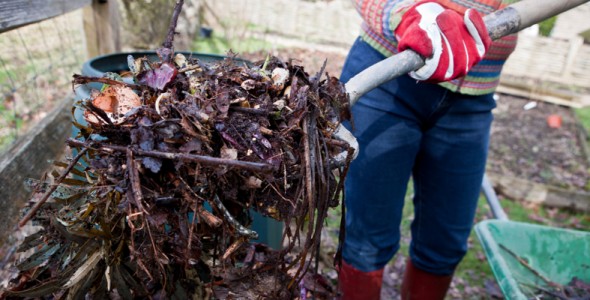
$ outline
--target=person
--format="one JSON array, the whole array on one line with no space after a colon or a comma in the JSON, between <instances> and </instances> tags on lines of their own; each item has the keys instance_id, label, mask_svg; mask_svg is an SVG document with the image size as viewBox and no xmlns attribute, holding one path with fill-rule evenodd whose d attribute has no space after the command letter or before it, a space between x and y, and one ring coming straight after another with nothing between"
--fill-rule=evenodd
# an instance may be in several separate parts
<instances>
[{"instance_id":1,"label":"person","mask_svg":"<svg viewBox=\"0 0 590 300\"><path fill-rule=\"evenodd\" d=\"M510 1L494 0L450 0L428 1L392 0L355 0L356 7L363 19L361 35L350 49L340 78L343 82L370 66L404 49L412 49L426 58L425 67L383 84L362 97L352 108L353 122L347 126L359 141L359 156L353 161L345 185L346 217L345 238L342 253L343 261L338 270L342 299L379 299L382 282L383 268L400 248L400 225L405 196L410 177L414 187L414 218L411 225L411 245L400 292L402 299L444 299L455 269L467 251L467 240L471 231L485 167L495 100L493 96L504 63L516 45L516 34L491 42L481 17L507 5Z\"/></svg>"}]
</instances>

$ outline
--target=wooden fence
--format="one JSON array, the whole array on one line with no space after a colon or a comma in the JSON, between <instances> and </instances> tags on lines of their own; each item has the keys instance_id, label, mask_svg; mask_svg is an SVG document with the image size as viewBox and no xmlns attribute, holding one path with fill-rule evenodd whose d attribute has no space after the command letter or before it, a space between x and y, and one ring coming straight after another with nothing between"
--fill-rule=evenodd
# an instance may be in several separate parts
<instances>
[{"instance_id":1,"label":"wooden fence","mask_svg":"<svg viewBox=\"0 0 590 300\"><path fill-rule=\"evenodd\" d=\"M8 150L0 154L0 223L0 228L5 228L0 233L0 246L10 233L29 194L24 184L26 178L40 178L48 169L51 160L60 158L64 150L64 141L71 131L70 110L72 105L73 95L57 99L44 118L12 144ZM109 8L116 4L116 0L0 0L0 33L4 33L21 27L36 23L83 8L86 16L82 30L86 33L86 47L90 56L117 51L116 44L116 32L119 26L114 20L116 10ZM6 67L6 62L2 62L7 74L8 82L1 82L3 87L5 83L9 88L3 91L1 95L3 104L12 100L19 91L20 87L29 83L38 89L38 66L34 62L28 61L35 72L34 76L25 78L23 83L16 83L12 75L12 69ZM34 60L34 54L23 46L21 51L26 60ZM39 101L50 101L42 93L38 93ZM48 65L63 63L58 57L54 60ZM43 72L50 72L54 69L50 67L42 69ZM44 58L52 55L40 50ZM22 36L19 40L24 41L31 37ZM65 74L69 80L72 74ZM82 59L88 59L89 55Z\"/></svg>"},{"instance_id":2,"label":"wooden fence","mask_svg":"<svg viewBox=\"0 0 590 300\"><path fill-rule=\"evenodd\" d=\"M560 83L566 85L570 85L590 88L590 45L585 45L582 38L578 37L566 40L537 36L534 37L521 35L519 38L517 50L512 54L504 68L504 72L509 75L527 77Z\"/></svg>"},{"instance_id":3,"label":"wooden fence","mask_svg":"<svg viewBox=\"0 0 590 300\"><path fill-rule=\"evenodd\" d=\"M251 37L264 38L273 43L275 36L287 37L296 40L324 45L337 45L347 49L358 35L361 19L350 0L315 1L285 0L205 0L206 7L204 23L208 23L223 34L230 40Z\"/></svg>"}]
</instances>

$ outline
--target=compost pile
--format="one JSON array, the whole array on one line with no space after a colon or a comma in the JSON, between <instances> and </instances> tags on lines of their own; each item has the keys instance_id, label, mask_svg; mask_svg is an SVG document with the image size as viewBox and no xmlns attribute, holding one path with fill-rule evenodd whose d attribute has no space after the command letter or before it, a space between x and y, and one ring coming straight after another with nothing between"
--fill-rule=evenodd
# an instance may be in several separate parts
<instances>
[{"instance_id":1,"label":"compost pile","mask_svg":"<svg viewBox=\"0 0 590 300\"><path fill-rule=\"evenodd\" d=\"M103 83L102 90L93 92L92 97L77 104L88 124L74 123L81 130L78 138L66 140L76 157L58 164L50 177L28 182L35 189L21 225L30 219L43 229L25 239L17 251L33 251L32 255L18 264L20 273L9 288L8 297L37 297L77 299L150 297L158 299L169 298L294 298L305 286L312 250L317 248L327 209L338 205L349 159L338 164L333 160L339 153L353 153L348 145L331 137L339 122L348 115L348 100L342 83L322 71L311 77L302 67L270 57L251 65L231 57L211 65L173 52L172 43L181 0L177 5L166 43L157 51L159 60L129 57L128 81L119 74L108 74L99 78L74 75L74 84ZM249 229L251 210L286 223L282 249L275 250L249 240L257 238L257 233Z\"/></svg>"}]
</instances>

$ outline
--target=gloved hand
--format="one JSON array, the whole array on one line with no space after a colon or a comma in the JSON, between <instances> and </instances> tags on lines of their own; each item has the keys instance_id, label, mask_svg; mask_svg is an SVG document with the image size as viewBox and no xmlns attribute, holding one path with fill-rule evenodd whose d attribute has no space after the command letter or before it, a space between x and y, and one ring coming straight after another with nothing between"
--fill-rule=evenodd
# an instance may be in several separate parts
<instances>
[{"instance_id":1,"label":"gloved hand","mask_svg":"<svg viewBox=\"0 0 590 300\"><path fill-rule=\"evenodd\" d=\"M468 9L463 16L453 10L445 8L436 2L428 1L422 1L412 6L402 17L401 21L395 31L399 52L409 48L426 58L425 66L409 74L414 78L420 80L432 82L442 82L465 76L471 68L481 60L491 43L486 27L480 14L476 10Z\"/></svg>"}]
</instances>

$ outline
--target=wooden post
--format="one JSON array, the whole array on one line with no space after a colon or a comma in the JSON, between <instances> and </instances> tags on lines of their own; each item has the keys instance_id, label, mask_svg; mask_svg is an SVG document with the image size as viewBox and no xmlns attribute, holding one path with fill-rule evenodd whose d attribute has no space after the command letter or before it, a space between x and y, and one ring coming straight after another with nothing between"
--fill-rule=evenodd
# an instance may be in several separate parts
<instances>
[{"instance_id":1,"label":"wooden post","mask_svg":"<svg viewBox=\"0 0 590 300\"><path fill-rule=\"evenodd\" d=\"M86 37L87 54L89 59L101 55L117 52L121 50L120 26L121 26L118 4L116 0L93 0L91 6L85 7L83 12L84 18L84 29Z\"/></svg>"},{"instance_id":2,"label":"wooden post","mask_svg":"<svg viewBox=\"0 0 590 300\"><path fill-rule=\"evenodd\" d=\"M569 42L570 46L566 57L566 61L563 67L560 78L568 80L572 78L571 70L575 61L579 51L584 43L584 39L580 36L576 36L571 38Z\"/></svg>"}]
</instances>

